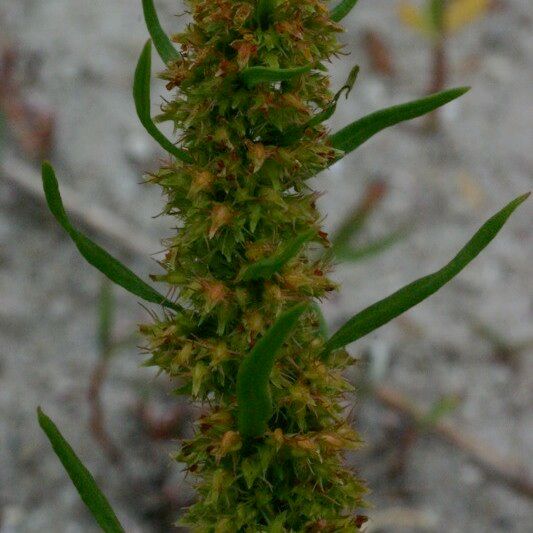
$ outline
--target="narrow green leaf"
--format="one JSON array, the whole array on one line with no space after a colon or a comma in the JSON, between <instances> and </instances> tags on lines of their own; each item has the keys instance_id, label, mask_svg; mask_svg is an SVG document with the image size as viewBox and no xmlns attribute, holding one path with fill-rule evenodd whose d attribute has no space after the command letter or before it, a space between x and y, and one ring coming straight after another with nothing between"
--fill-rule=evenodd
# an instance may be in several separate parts
<instances>
[{"instance_id":1,"label":"narrow green leaf","mask_svg":"<svg viewBox=\"0 0 533 533\"><path fill-rule=\"evenodd\" d=\"M384 299L372 305L354 316L334 334L326 344L326 351L337 349L357 340L385 324L424 300L436 292L465 268L494 238L510 216L519 205L527 199L529 193L517 198L486 222L456 256L453 260L437 272L419 279L406 286Z\"/></svg>"},{"instance_id":2,"label":"narrow green leaf","mask_svg":"<svg viewBox=\"0 0 533 533\"><path fill-rule=\"evenodd\" d=\"M259 437L265 433L269 419L272 415L272 403L269 383L276 356L288 335L292 332L300 316L309 308L309 304L303 303L295 306L282 314L257 343L252 350L243 360L238 371L237 380L238 424L241 435L246 438Z\"/></svg>"},{"instance_id":3,"label":"narrow green leaf","mask_svg":"<svg viewBox=\"0 0 533 533\"><path fill-rule=\"evenodd\" d=\"M38 408L38 418L39 424L47 436L51 444L54 451L60 460L82 499L85 504L99 525L105 533L124 533L124 530L117 517L104 494L100 490L91 474L82 463L74 451L62 435L51 419L43 412L41 408Z\"/></svg>"},{"instance_id":4,"label":"narrow green leaf","mask_svg":"<svg viewBox=\"0 0 533 533\"><path fill-rule=\"evenodd\" d=\"M351 10L357 4L358 0L342 0L330 13L330 17L334 22L339 22L348 15Z\"/></svg>"},{"instance_id":5,"label":"narrow green leaf","mask_svg":"<svg viewBox=\"0 0 533 533\"><path fill-rule=\"evenodd\" d=\"M159 55L164 63L168 65L170 63L179 59L180 57L169 38L162 28L154 4L153 0L142 0L143 12L147 28L157 50Z\"/></svg>"},{"instance_id":6,"label":"narrow green leaf","mask_svg":"<svg viewBox=\"0 0 533 533\"><path fill-rule=\"evenodd\" d=\"M150 87L151 73L151 41L148 40L140 56L135 73L133 89L133 93L136 110L140 121L147 131L160 145L164 149L176 158L188 163L193 161L187 152L177 147L163 135L155 125L151 117L150 109L151 103Z\"/></svg>"},{"instance_id":7,"label":"narrow green leaf","mask_svg":"<svg viewBox=\"0 0 533 533\"><path fill-rule=\"evenodd\" d=\"M272 16L274 12L276 1L274 0L259 0L257 5L256 12L256 18L257 22L262 29L267 29L272 20Z\"/></svg>"},{"instance_id":8,"label":"narrow green leaf","mask_svg":"<svg viewBox=\"0 0 533 533\"><path fill-rule=\"evenodd\" d=\"M286 244L279 253L258 261L247 267L239 279L245 281L263 279L269 279L285 265L289 261L297 255L305 243L312 239L316 234L316 230L312 229L297 236Z\"/></svg>"},{"instance_id":9,"label":"narrow green leaf","mask_svg":"<svg viewBox=\"0 0 533 533\"><path fill-rule=\"evenodd\" d=\"M422 99L384 109L371 114L356 121L330 136L331 145L335 148L343 151L347 154L353 151L377 133L384 129L402 122L416 118L428 113L440 107L461 96L467 92L470 88L456 88L431 95Z\"/></svg>"},{"instance_id":10,"label":"narrow green leaf","mask_svg":"<svg viewBox=\"0 0 533 533\"><path fill-rule=\"evenodd\" d=\"M260 66L255 66L244 69L240 74L242 81L250 88L251 88L260 83L272 83L289 80L299 75L309 72L312 67L309 65L306 66L283 69L279 69Z\"/></svg>"},{"instance_id":11,"label":"narrow green leaf","mask_svg":"<svg viewBox=\"0 0 533 533\"><path fill-rule=\"evenodd\" d=\"M150 302L159 304L177 311L182 310L179 306L169 301L162 295L152 288L116 259L73 227L65 211L62 201L56 176L52 167L47 161L42 164L42 176L43 186L48 207L58 222L69 235L84 258L93 266L114 282L140 298Z\"/></svg>"}]
</instances>

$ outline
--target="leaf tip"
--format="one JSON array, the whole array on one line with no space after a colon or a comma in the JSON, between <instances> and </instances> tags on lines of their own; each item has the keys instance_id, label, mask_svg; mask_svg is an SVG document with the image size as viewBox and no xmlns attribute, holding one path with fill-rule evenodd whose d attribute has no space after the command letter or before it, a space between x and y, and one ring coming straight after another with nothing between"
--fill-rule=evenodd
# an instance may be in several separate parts
<instances>
[{"instance_id":1,"label":"leaf tip","mask_svg":"<svg viewBox=\"0 0 533 533\"><path fill-rule=\"evenodd\" d=\"M139 59L138 66L139 69L142 66L146 66L146 68L151 68L152 45L152 40L149 38L143 46L141 54Z\"/></svg>"},{"instance_id":2,"label":"leaf tip","mask_svg":"<svg viewBox=\"0 0 533 533\"><path fill-rule=\"evenodd\" d=\"M449 99L448 101L451 101L456 99L464 95L469 92L472 88L469 86L462 86L446 90L440 93L436 93L435 95L439 95L442 96L447 95Z\"/></svg>"},{"instance_id":3,"label":"leaf tip","mask_svg":"<svg viewBox=\"0 0 533 533\"><path fill-rule=\"evenodd\" d=\"M531 194L531 191L526 193L519 196L511 202L508 206L509 209L510 207L510 213L514 212L517 208L529 198Z\"/></svg>"},{"instance_id":4,"label":"leaf tip","mask_svg":"<svg viewBox=\"0 0 533 533\"><path fill-rule=\"evenodd\" d=\"M519 196L510 202L504 209L508 214L509 217L522 203L523 203L530 197L531 193L531 191L526 193Z\"/></svg>"},{"instance_id":5,"label":"leaf tip","mask_svg":"<svg viewBox=\"0 0 533 533\"><path fill-rule=\"evenodd\" d=\"M428 97L443 97L447 100L446 104L447 103L460 97L464 95L470 91L473 88L469 86L460 86L462 87L457 87L445 90L439 93L434 93ZM443 105L445 104L440 104Z\"/></svg>"},{"instance_id":6,"label":"leaf tip","mask_svg":"<svg viewBox=\"0 0 533 533\"><path fill-rule=\"evenodd\" d=\"M468 86L464 86L462 87L458 87L456 90L459 96L461 96L469 92L472 88L473 87Z\"/></svg>"},{"instance_id":7,"label":"leaf tip","mask_svg":"<svg viewBox=\"0 0 533 533\"><path fill-rule=\"evenodd\" d=\"M531 195L531 191L528 192L520 196L516 199L517 205L519 205L526 201L530 196Z\"/></svg>"},{"instance_id":8,"label":"leaf tip","mask_svg":"<svg viewBox=\"0 0 533 533\"><path fill-rule=\"evenodd\" d=\"M38 421L40 426L43 427L43 425L48 419L47 415L44 412L41 406L39 405L36 410L37 414Z\"/></svg>"},{"instance_id":9,"label":"leaf tip","mask_svg":"<svg viewBox=\"0 0 533 533\"><path fill-rule=\"evenodd\" d=\"M41 165L42 177L44 181L47 177L55 176L55 173L52 164L47 160L43 160Z\"/></svg>"}]
</instances>

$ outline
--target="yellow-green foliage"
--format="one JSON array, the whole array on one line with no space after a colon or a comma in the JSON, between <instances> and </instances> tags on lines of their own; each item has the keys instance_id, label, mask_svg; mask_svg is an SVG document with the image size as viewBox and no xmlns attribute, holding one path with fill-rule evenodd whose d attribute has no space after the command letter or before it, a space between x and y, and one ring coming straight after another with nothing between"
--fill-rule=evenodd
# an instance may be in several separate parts
<instances>
[{"instance_id":1,"label":"yellow-green foliage","mask_svg":"<svg viewBox=\"0 0 533 533\"><path fill-rule=\"evenodd\" d=\"M271 4L276 8L259 18L255 1L208 0L189 2L193 20L184 33L174 36L181 55L163 75L174 95L163 107L162 119L171 120L181 135L181 145L191 157L191 163L174 160L150 178L164 189L168 199L166 213L178 217L182 226L166 243L168 250L163 265L168 273L159 280L168 282L188 304L188 311L142 327L152 356L147 364L156 365L181 382L181 391L208 402L209 410L198 422L194 438L183 443L177 457L195 477L200 498L184 519L197 532L355 531L354 510L361 505L362 487L351 471L342 465L342 451L358 446L358 438L344 418L339 399L350 387L340 373L349 361L343 350L323 357L318 318L308 311L278 357L271 377L273 413L266 435L244 443L237 427L236 378L241 361L279 314L298 303L320 299L336 287L327 277L330 265L319 252L329 246L327 235L320 230L320 216L315 206L317 196L305 180L333 162L340 154L326 142L326 128L319 124L305 127L315 114L330 106L334 97L321 67L342 49L336 39L341 27L330 20L328 7L319 0L279 1ZM282 251L284 244L311 231L311 242L269 279L251 279L242 275L251 264ZM243 73L252 66L288 69L307 67L304 72L281 82L249 83ZM296 131L302 131L287 141L287 133Z\"/></svg>"}]
</instances>

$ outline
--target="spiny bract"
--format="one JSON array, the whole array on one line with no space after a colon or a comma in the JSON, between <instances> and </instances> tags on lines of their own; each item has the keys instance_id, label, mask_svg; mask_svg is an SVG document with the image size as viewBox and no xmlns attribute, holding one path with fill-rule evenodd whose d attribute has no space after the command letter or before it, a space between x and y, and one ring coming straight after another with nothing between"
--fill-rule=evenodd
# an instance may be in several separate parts
<instances>
[{"instance_id":1,"label":"spiny bract","mask_svg":"<svg viewBox=\"0 0 533 533\"><path fill-rule=\"evenodd\" d=\"M162 75L176 95L163 105L161 119L173 121L189 161L172 160L150 178L165 190L168 200L165 212L178 218L182 226L168 241L163 265L167 273L156 278L170 284L188 304L186 312L167 316L142 328L151 356L147 364L157 366L183 383L179 390L209 403L209 411L199 419L194 438L184 442L176 457L196 477L199 499L182 520L195 531L223 533L252 532L355 531L360 520L353 511L362 506L363 487L351 471L343 466L342 451L358 447L359 439L346 420L339 400L351 388L340 373L350 361L343 349L324 356L318 317L308 310L280 352L271 375L273 415L264 436L249 440L240 435L237 424L236 377L243 358L279 315L297 303L321 299L336 287L329 279L328 237L320 228L320 215L314 205L318 195L309 188L306 180L331 164L341 154L328 144L324 125L309 123L314 116L330 106L334 99L324 65L342 49L336 38L341 26L331 20L328 6L319 0L251 1L207 0L189 2L194 22L172 40L179 45L179 56ZM281 251L285 243L312 229L308 244L276 273L265 278L249 279L242 274L251 264ZM282 82L255 82L242 74L252 66L286 69L306 67Z\"/></svg>"}]
</instances>

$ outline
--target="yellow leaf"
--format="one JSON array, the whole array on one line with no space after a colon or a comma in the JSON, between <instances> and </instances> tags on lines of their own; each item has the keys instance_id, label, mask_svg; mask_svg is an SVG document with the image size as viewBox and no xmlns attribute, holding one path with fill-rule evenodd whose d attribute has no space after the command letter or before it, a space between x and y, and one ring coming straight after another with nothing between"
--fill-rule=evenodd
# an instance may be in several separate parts
<instances>
[{"instance_id":1,"label":"yellow leaf","mask_svg":"<svg viewBox=\"0 0 533 533\"><path fill-rule=\"evenodd\" d=\"M398 5L398 17L403 24L423 34L432 34L432 28L427 16L422 10L411 3L404 0Z\"/></svg>"},{"instance_id":2,"label":"yellow leaf","mask_svg":"<svg viewBox=\"0 0 533 533\"><path fill-rule=\"evenodd\" d=\"M445 13L445 28L448 33L456 32L477 19L482 17L488 10L489 6L489 0L452 0L448 6Z\"/></svg>"}]
</instances>

